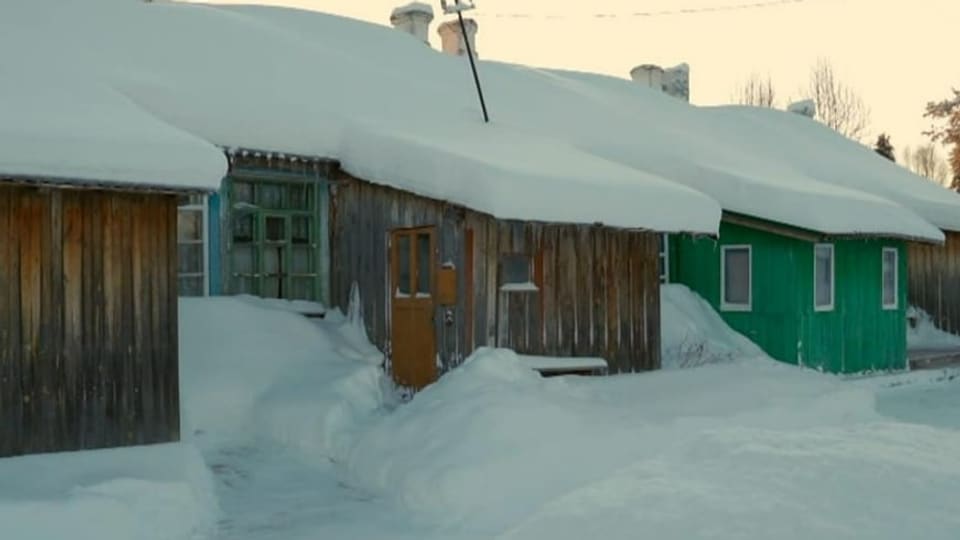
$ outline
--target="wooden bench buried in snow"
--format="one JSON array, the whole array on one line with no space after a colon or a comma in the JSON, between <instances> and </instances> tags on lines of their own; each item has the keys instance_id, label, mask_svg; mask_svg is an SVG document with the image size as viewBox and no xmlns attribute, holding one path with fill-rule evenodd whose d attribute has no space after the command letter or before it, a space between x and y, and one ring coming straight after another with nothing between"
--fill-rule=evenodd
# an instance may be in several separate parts
<instances>
[{"instance_id":1,"label":"wooden bench buried in snow","mask_svg":"<svg viewBox=\"0 0 960 540\"><path fill-rule=\"evenodd\" d=\"M608 368L608 362L602 358L594 357L553 357L518 355L521 362L545 376L574 374L585 375L594 375L605 374Z\"/></svg>"}]
</instances>

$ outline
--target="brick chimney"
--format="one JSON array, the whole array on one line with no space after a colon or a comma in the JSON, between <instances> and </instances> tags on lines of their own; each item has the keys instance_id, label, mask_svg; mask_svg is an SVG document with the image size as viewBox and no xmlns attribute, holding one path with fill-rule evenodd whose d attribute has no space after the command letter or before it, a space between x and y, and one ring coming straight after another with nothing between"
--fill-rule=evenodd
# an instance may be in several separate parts
<instances>
[{"instance_id":1,"label":"brick chimney","mask_svg":"<svg viewBox=\"0 0 960 540\"><path fill-rule=\"evenodd\" d=\"M398 7L391 13L390 21L394 28L401 31L412 35L424 43L429 44L429 27L434 17L433 9L431 5L421 2L411 2L411 3Z\"/></svg>"},{"instance_id":2,"label":"brick chimney","mask_svg":"<svg viewBox=\"0 0 960 540\"><path fill-rule=\"evenodd\" d=\"M442 40L441 47L444 53L460 56L465 56L467 53L466 43L463 38L460 25L458 21L454 20L441 24L438 28L438 32ZM479 56L476 46L476 36L478 28L477 22L473 19L465 18L464 23L469 41L475 58Z\"/></svg>"}]
</instances>

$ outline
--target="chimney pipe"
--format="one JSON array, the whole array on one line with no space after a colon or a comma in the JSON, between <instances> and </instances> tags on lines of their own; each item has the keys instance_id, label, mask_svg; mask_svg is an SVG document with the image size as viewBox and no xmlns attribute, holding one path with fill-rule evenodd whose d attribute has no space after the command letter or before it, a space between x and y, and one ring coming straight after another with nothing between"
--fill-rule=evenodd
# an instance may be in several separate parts
<instances>
[{"instance_id":1,"label":"chimney pipe","mask_svg":"<svg viewBox=\"0 0 960 540\"><path fill-rule=\"evenodd\" d=\"M398 7L391 13L390 21L394 28L401 31L412 35L429 46L429 27L434 17L433 9L431 5L420 2L411 2L411 3Z\"/></svg>"},{"instance_id":2,"label":"chimney pipe","mask_svg":"<svg viewBox=\"0 0 960 540\"><path fill-rule=\"evenodd\" d=\"M636 67L630 71L630 75L633 81L637 83L657 90L662 92L663 86L664 71L660 66L649 64L644 64Z\"/></svg>"},{"instance_id":3,"label":"chimney pipe","mask_svg":"<svg viewBox=\"0 0 960 540\"><path fill-rule=\"evenodd\" d=\"M465 56L467 53L467 47L460 25L458 21L449 21L442 24L438 27L438 32L441 38L441 47L444 53L459 56ZM476 47L476 36L478 29L478 23L473 19L464 17L463 22L474 58L478 58L478 53Z\"/></svg>"}]
</instances>

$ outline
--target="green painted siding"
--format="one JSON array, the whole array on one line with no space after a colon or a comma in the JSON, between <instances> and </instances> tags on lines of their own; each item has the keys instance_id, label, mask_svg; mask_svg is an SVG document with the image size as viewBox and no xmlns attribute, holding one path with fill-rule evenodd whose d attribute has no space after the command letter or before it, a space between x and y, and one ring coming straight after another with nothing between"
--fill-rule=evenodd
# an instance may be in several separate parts
<instances>
[{"instance_id":1,"label":"green painted siding","mask_svg":"<svg viewBox=\"0 0 960 540\"><path fill-rule=\"evenodd\" d=\"M771 356L782 361L837 373L853 373L874 370L903 369L906 363L905 306L906 302L907 255L904 243L898 240L876 239L844 239L824 242L835 245L835 305L833 311L817 312L814 308L813 276L815 243L725 222L720 227L720 241L683 235L671 237L671 281L684 284L697 292L719 311L728 324L754 341ZM725 312L720 310L720 246L741 244L752 245L752 310L748 312ZM897 309L885 310L882 306L882 251L884 247L896 248L899 254L898 285L899 302Z\"/></svg>"}]
</instances>

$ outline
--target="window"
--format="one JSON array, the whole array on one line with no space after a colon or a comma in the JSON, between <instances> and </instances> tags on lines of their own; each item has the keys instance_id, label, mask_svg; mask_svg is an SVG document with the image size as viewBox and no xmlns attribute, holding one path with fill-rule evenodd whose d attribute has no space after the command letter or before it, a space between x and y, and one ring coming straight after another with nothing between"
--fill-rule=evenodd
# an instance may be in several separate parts
<instances>
[{"instance_id":1,"label":"window","mask_svg":"<svg viewBox=\"0 0 960 540\"><path fill-rule=\"evenodd\" d=\"M659 274L661 283L669 283L669 238L667 234L664 233L659 235Z\"/></svg>"},{"instance_id":2,"label":"window","mask_svg":"<svg viewBox=\"0 0 960 540\"><path fill-rule=\"evenodd\" d=\"M895 248L883 248L882 255L882 300L884 309L897 309L899 305L898 276L899 271L898 266L898 250Z\"/></svg>"},{"instance_id":3,"label":"window","mask_svg":"<svg viewBox=\"0 0 960 540\"><path fill-rule=\"evenodd\" d=\"M835 284L834 253L834 246L831 244L818 244L814 246L814 305L816 311L830 311L834 309Z\"/></svg>"},{"instance_id":4,"label":"window","mask_svg":"<svg viewBox=\"0 0 960 540\"><path fill-rule=\"evenodd\" d=\"M433 261L431 246L432 241L430 233L426 232L417 234L417 285L416 294L418 298L426 298L431 296L432 266L431 262Z\"/></svg>"},{"instance_id":5,"label":"window","mask_svg":"<svg viewBox=\"0 0 960 540\"><path fill-rule=\"evenodd\" d=\"M178 202L177 229L178 247L178 277L179 295L184 296L202 296L206 294L206 254L205 197L201 195L181 196Z\"/></svg>"},{"instance_id":6,"label":"window","mask_svg":"<svg viewBox=\"0 0 960 540\"><path fill-rule=\"evenodd\" d=\"M752 307L752 275L751 246L736 246L722 246L721 277L721 309L727 311L750 311Z\"/></svg>"},{"instance_id":7,"label":"window","mask_svg":"<svg viewBox=\"0 0 960 540\"><path fill-rule=\"evenodd\" d=\"M537 287L533 282L533 271L530 257L523 254L506 254L501 257L500 268L500 290L507 292L530 291L538 291Z\"/></svg>"},{"instance_id":8,"label":"window","mask_svg":"<svg viewBox=\"0 0 960 540\"><path fill-rule=\"evenodd\" d=\"M398 236L398 245L397 249L398 255L398 281L396 291L396 297L409 297L412 293L411 283L412 273L412 258L411 253L412 249L409 235Z\"/></svg>"},{"instance_id":9,"label":"window","mask_svg":"<svg viewBox=\"0 0 960 540\"><path fill-rule=\"evenodd\" d=\"M242 175L238 178L231 178L229 184L229 215L227 221L231 227L227 237L230 241L228 261L231 293L290 299L321 300L323 267L320 253L323 235L319 228L323 199L323 185L316 178L267 174L262 177Z\"/></svg>"}]
</instances>

